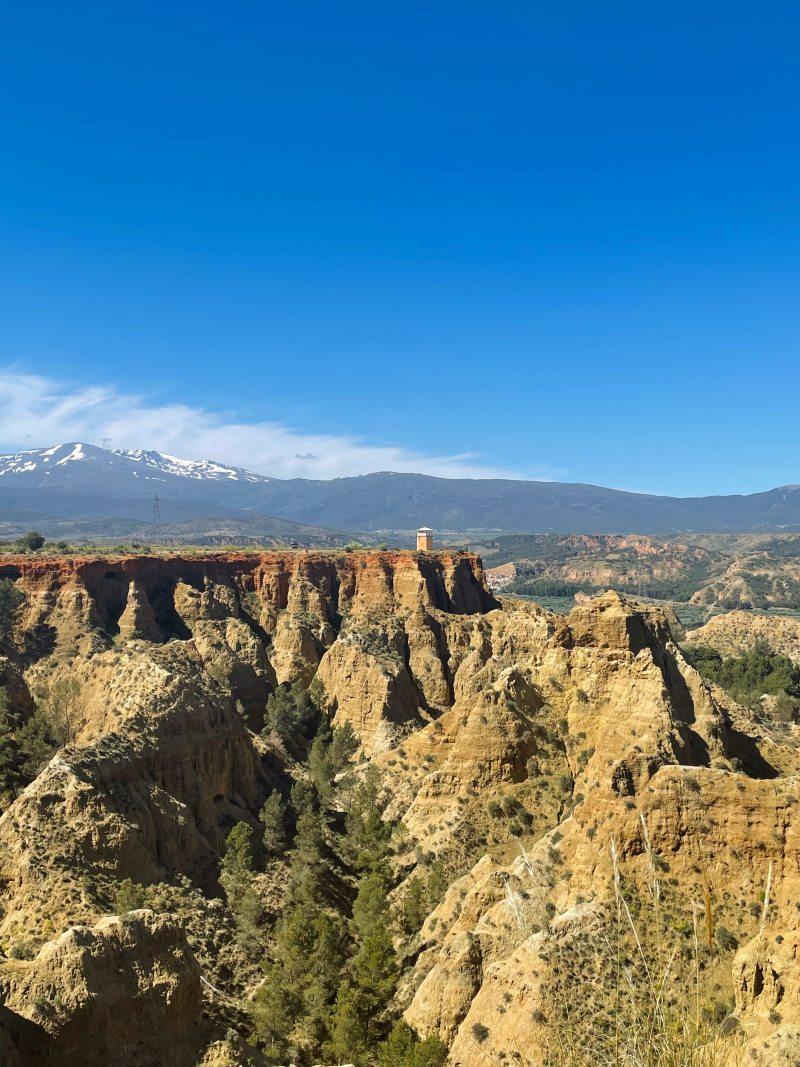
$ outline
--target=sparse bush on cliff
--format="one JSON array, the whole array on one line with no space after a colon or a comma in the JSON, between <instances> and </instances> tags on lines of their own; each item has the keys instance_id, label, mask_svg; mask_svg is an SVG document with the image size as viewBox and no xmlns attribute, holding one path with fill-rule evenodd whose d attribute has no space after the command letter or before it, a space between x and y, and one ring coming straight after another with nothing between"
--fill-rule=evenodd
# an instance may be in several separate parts
<instances>
[{"instance_id":1,"label":"sparse bush on cliff","mask_svg":"<svg viewBox=\"0 0 800 1067\"><path fill-rule=\"evenodd\" d=\"M7 956L12 959L23 960L29 960L34 958L36 954L36 947L29 942L22 940L17 940L12 943L8 950Z\"/></svg>"},{"instance_id":2,"label":"sparse bush on cliff","mask_svg":"<svg viewBox=\"0 0 800 1067\"><path fill-rule=\"evenodd\" d=\"M490 1034L489 1030L483 1023L474 1023L471 1029L472 1034L475 1040L480 1044L486 1041Z\"/></svg>"},{"instance_id":3,"label":"sparse bush on cliff","mask_svg":"<svg viewBox=\"0 0 800 1067\"><path fill-rule=\"evenodd\" d=\"M16 547L21 552L34 552L38 551L45 545L45 537L37 531L28 531L17 540Z\"/></svg>"},{"instance_id":4,"label":"sparse bush on cliff","mask_svg":"<svg viewBox=\"0 0 800 1067\"><path fill-rule=\"evenodd\" d=\"M130 877L120 881L114 894L113 905L114 913L121 915L145 907L147 896L145 887L135 882Z\"/></svg>"}]
</instances>

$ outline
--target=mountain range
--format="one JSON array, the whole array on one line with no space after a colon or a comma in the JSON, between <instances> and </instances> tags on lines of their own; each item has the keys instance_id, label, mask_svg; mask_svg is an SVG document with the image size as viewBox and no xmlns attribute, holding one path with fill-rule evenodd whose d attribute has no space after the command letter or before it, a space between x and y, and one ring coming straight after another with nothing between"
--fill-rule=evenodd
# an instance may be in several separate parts
<instances>
[{"instance_id":1,"label":"mountain range","mask_svg":"<svg viewBox=\"0 0 800 1067\"><path fill-rule=\"evenodd\" d=\"M331 480L277 479L211 460L193 461L150 450L111 450L80 442L72 442L0 457L0 521L7 524L77 523L88 532L96 524L118 519L119 532L153 521L155 496L163 524L183 524L202 519L247 519L251 527L269 519L332 530L407 531L424 524L447 533L487 531L531 533L621 533L744 532L800 529L800 485L787 485L756 494L678 498L629 492L586 484L504 479L443 479L420 474L383 472ZM291 526L283 526L281 536L291 536Z\"/></svg>"}]
</instances>

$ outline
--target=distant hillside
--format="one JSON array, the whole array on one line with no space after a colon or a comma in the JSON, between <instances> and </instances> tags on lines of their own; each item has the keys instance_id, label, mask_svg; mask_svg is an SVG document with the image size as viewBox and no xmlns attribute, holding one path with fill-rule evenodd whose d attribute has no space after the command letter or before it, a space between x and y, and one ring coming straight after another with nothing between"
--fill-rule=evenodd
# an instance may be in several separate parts
<instances>
[{"instance_id":1,"label":"distant hillside","mask_svg":"<svg viewBox=\"0 0 800 1067\"><path fill-rule=\"evenodd\" d=\"M0 457L0 518L10 522L39 523L46 519L92 520L114 516L146 522L152 517L153 497L158 494L164 523L178 523L195 518L245 517L255 512L293 522L342 530L410 530L422 523L448 533L479 531L534 533L625 533L664 534L688 532L734 532L800 530L800 487L792 485L746 496L717 496L694 498L658 497L580 484L515 480L440 479L418 474L381 473L324 481L274 479L212 461L189 461L151 451L113 451L73 442L49 448Z\"/></svg>"},{"instance_id":2,"label":"distant hillside","mask_svg":"<svg viewBox=\"0 0 800 1067\"><path fill-rule=\"evenodd\" d=\"M571 600L577 594L594 594L610 589L634 595L668 600L687 601L716 574L722 571L737 550L730 535L716 535L703 538L657 538L645 535L513 535L486 542L481 548L489 581L497 590L541 598L559 597Z\"/></svg>"},{"instance_id":3,"label":"distant hillside","mask_svg":"<svg viewBox=\"0 0 800 1067\"><path fill-rule=\"evenodd\" d=\"M610 589L636 596L688 603L705 612L733 609L792 611L800 610L800 534L717 534L658 537L643 535L512 535L484 539L480 546L490 584L500 592L530 596L547 602L554 597L570 603L577 594L595 594Z\"/></svg>"}]
</instances>

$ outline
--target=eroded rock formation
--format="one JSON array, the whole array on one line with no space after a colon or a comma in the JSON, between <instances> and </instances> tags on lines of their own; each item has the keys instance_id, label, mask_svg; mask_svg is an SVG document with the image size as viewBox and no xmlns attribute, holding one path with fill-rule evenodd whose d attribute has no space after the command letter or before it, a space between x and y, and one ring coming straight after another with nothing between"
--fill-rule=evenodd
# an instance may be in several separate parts
<instances>
[{"instance_id":1,"label":"eroded rock formation","mask_svg":"<svg viewBox=\"0 0 800 1067\"><path fill-rule=\"evenodd\" d=\"M392 796L389 813L409 835L402 876L411 874L420 854L436 855L460 871L423 925L399 995L409 1023L446 1041L454 1066L489 1060L544 1064L554 1023L552 952L600 930L623 878L627 891L652 894L659 879L690 902L713 902L713 926L733 929L729 940L743 945L728 976L734 1023L764 1063L764 1047L788 1049L797 1023L798 756L792 734L757 729L748 716L686 662L665 614L608 593L558 617L530 603L495 600L486 589L480 561L470 555L358 552L1 560L0 570L25 596L1 672L11 701L24 717L42 696L68 693L70 738L0 818L0 946L35 946L34 958L0 961L8 1057L58 1046L70 1065L78 1032L92 1033L96 1050L125 1049L124 1064L237 1062L236 1044L222 1042L233 1015L226 1001L244 997L260 979L238 948L216 884L222 841L235 821L254 821L270 789L288 789L288 768L281 748L258 734L268 696L280 685L308 685L334 725L351 724L365 758L378 766ZM115 887L125 878L162 887L163 910L111 918ZM168 913L184 906L187 941ZM117 955L122 969L106 980L104 968ZM159 1060L159 1034L174 1058ZM148 1031L137 1046L133 1019Z\"/></svg>"},{"instance_id":2,"label":"eroded rock formation","mask_svg":"<svg viewBox=\"0 0 800 1067\"><path fill-rule=\"evenodd\" d=\"M770 616L744 611L732 611L712 617L705 625L689 632L687 639L693 644L711 647L724 656L740 656L761 644L800 663L800 619L788 616Z\"/></svg>"},{"instance_id":3,"label":"eroded rock formation","mask_svg":"<svg viewBox=\"0 0 800 1067\"><path fill-rule=\"evenodd\" d=\"M123 917L109 916L90 926L71 927L55 939L44 944L33 960L8 960L3 967L0 982L6 1011L32 1024L23 1053L25 1063L57 1063L63 1067L103 1067L112 1062L171 1067L193 1064L208 1041L208 1024L203 1020L200 969L183 933L173 919L138 910Z\"/></svg>"}]
</instances>

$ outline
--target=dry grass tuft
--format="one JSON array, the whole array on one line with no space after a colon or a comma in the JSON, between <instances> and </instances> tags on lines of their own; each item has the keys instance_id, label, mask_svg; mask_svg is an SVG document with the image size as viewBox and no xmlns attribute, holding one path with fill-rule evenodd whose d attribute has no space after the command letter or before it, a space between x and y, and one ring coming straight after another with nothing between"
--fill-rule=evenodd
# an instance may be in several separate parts
<instances>
[{"instance_id":1,"label":"dry grass tuft","mask_svg":"<svg viewBox=\"0 0 800 1067\"><path fill-rule=\"evenodd\" d=\"M714 941L714 919L709 882L703 881L703 903L691 902L691 920L676 910L664 893L658 877L659 865L643 822L642 832L649 869L648 891L641 895L625 882L620 870L616 844L612 839L613 900L598 912L592 933L574 931L563 938L554 933L547 949L554 976L548 999L552 1006L548 1019L548 1067L735 1067L742 1055L732 1019L720 1028L733 1005L720 994L715 975L721 963ZM702 908L703 940L697 922Z\"/></svg>"}]
</instances>

